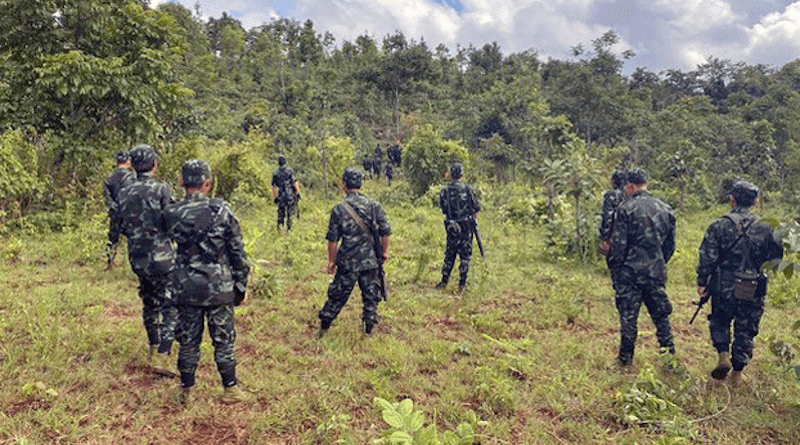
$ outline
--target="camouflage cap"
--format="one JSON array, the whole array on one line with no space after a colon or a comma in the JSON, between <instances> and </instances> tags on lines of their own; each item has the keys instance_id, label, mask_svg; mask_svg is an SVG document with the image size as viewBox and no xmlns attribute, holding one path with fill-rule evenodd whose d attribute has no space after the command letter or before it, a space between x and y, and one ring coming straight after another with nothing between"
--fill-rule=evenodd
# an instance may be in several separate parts
<instances>
[{"instance_id":1,"label":"camouflage cap","mask_svg":"<svg viewBox=\"0 0 800 445\"><path fill-rule=\"evenodd\" d=\"M648 179L646 172L641 169L637 168L628 171L627 176L627 182L638 185L646 184Z\"/></svg>"},{"instance_id":2,"label":"camouflage cap","mask_svg":"<svg viewBox=\"0 0 800 445\"><path fill-rule=\"evenodd\" d=\"M738 205L750 207L755 201L759 194L759 188L748 181L740 180L734 183L731 189L730 194L736 201Z\"/></svg>"},{"instance_id":3,"label":"camouflage cap","mask_svg":"<svg viewBox=\"0 0 800 445\"><path fill-rule=\"evenodd\" d=\"M456 179L461 178L461 177L463 173L463 166L461 163L455 162L451 164L450 171L451 178Z\"/></svg>"},{"instance_id":4,"label":"camouflage cap","mask_svg":"<svg viewBox=\"0 0 800 445\"><path fill-rule=\"evenodd\" d=\"M116 161L119 165L120 164L130 161L131 157L128 151L119 151L116 155Z\"/></svg>"},{"instance_id":5,"label":"camouflage cap","mask_svg":"<svg viewBox=\"0 0 800 445\"><path fill-rule=\"evenodd\" d=\"M148 144L139 144L132 148L129 153L132 165L136 171L149 170L158 158L152 146Z\"/></svg>"},{"instance_id":6,"label":"camouflage cap","mask_svg":"<svg viewBox=\"0 0 800 445\"><path fill-rule=\"evenodd\" d=\"M198 187L203 184L204 181L212 177L212 174L210 166L206 161L200 160L190 160L183 163L182 168L182 176L184 187Z\"/></svg>"},{"instance_id":7,"label":"camouflage cap","mask_svg":"<svg viewBox=\"0 0 800 445\"><path fill-rule=\"evenodd\" d=\"M359 189L362 185L362 173L358 170L354 168L349 167L344 170L342 178L344 184L346 188L351 189Z\"/></svg>"}]
</instances>

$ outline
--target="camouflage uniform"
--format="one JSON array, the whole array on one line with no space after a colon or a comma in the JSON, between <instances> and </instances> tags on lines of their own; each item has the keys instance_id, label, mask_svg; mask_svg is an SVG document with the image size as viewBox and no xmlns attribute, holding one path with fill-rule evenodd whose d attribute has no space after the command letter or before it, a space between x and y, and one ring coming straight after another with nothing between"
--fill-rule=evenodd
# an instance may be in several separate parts
<instances>
[{"instance_id":1,"label":"camouflage uniform","mask_svg":"<svg viewBox=\"0 0 800 445\"><path fill-rule=\"evenodd\" d=\"M108 244L109 249L115 249L119 241L120 230L119 225L120 222L117 217L119 191L135 180L135 176L128 167L117 167L113 172L106 177L103 183L103 194L105 203L109 217Z\"/></svg>"},{"instance_id":2,"label":"camouflage uniform","mask_svg":"<svg viewBox=\"0 0 800 445\"><path fill-rule=\"evenodd\" d=\"M471 259L475 219L475 215L480 211L480 205L471 187L454 179L450 184L443 187L440 193L439 205L445 216L444 225L446 232L446 245L442 269L442 281L438 287L442 287L448 282L450 274L455 264L456 254L460 257L459 273L460 273L459 287L463 288L466 284L469 271L470 257Z\"/></svg>"},{"instance_id":3,"label":"camouflage uniform","mask_svg":"<svg viewBox=\"0 0 800 445\"><path fill-rule=\"evenodd\" d=\"M166 232L163 217L163 211L173 200L171 188L168 184L155 180L149 172L140 172L133 182L118 192L120 230L128 238L128 254L130 264L139 281L139 295L143 302L142 317L151 347L158 344L158 353L169 353L175 336L175 326L177 322L177 313L170 290L171 278L174 267L175 252Z\"/></svg>"},{"instance_id":4,"label":"camouflage uniform","mask_svg":"<svg viewBox=\"0 0 800 445\"><path fill-rule=\"evenodd\" d=\"M388 183L388 185L391 185L393 178L393 166L392 162L387 161L385 171L386 176Z\"/></svg>"},{"instance_id":5,"label":"camouflage uniform","mask_svg":"<svg viewBox=\"0 0 800 445\"><path fill-rule=\"evenodd\" d=\"M361 290L363 304L362 321L370 328L379 322L377 307L382 297L379 270L380 263L384 260L378 258L374 246L375 239L371 233L365 233L346 208L345 203L340 203L332 208L326 238L328 242L340 242L336 255L336 273L328 288L326 302L318 315L321 321L321 328L326 329L337 316L347 302L356 282ZM386 215L380 205L356 191L348 191L345 200L371 230L377 230L379 237L389 236L392 231Z\"/></svg>"},{"instance_id":6,"label":"camouflage uniform","mask_svg":"<svg viewBox=\"0 0 800 445\"><path fill-rule=\"evenodd\" d=\"M180 347L178 361L182 388L191 388L195 382L195 374L199 360L204 321L208 324L209 334L215 350L215 362L225 388L236 385L234 342L236 336L234 328L234 284L238 283L245 288L250 268L247 262L240 225L228 205L219 199L209 200L205 194L195 191L187 195L185 199L168 207L165 216L169 237L177 243L177 256L173 287L179 314L179 339ZM207 169L207 177L211 177L210 168L202 161L188 161L184 166L183 179L199 170Z\"/></svg>"},{"instance_id":7,"label":"camouflage uniform","mask_svg":"<svg viewBox=\"0 0 800 445\"><path fill-rule=\"evenodd\" d=\"M708 318L711 337L715 349L720 353L731 351L731 362L734 370L741 371L751 358L753 350L753 338L758 334L760 319L764 310L764 296L760 297L757 301L740 300L733 297L733 291L737 275L744 274L751 278L757 276L762 265L768 261L783 257L783 246L773 239L773 232L768 224L757 222L757 216L750 213L748 207L733 207L730 214L715 221L708 228L699 249L699 264L697 268L697 285L706 288L711 295L712 311ZM731 321L734 325L734 336L732 346L730 330ZM740 237L743 227L746 231L746 237Z\"/></svg>"},{"instance_id":8,"label":"camouflage uniform","mask_svg":"<svg viewBox=\"0 0 800 445\"><path fill-rule=\"evenodd\" d=\"M277 224L279 227L283 225L285 218L287 229L291 230L292 226L292 221L294 210L294 206L296 202L296 195L294 185L296 181L294 171L285 165L282 165L274 171L271 185L278 188L278 194L276 199L277 209Z\"/></svg>"},{"instance_id":9,"label":"camouflage uniform","mask_svg":"<svg viewBox=\"0 0 800 445\"><path fill-rule=\"evenodd\" d=\"M630 364L633 358L636 338L638 334L637 322L641 303L645 304L656 327L656 333L660 346L674 353L674 343L669 320L673 308L665 292L667 276L666 264L675 251L675 219L670 206L650 195L645 191L639 191L619 207L611 240L612 244L609 254L609 265L615 272L616 295L615 302L619 312L621 337L619 355L619 362L624 365Z\"/></svg>"},{"instance_id":10,"label":"camouflage uniform","mask_svg":"<svg viewBox=\"0 0 800 445\"><path fill-rule=\"evenodd\" d=\"M374 149L374 155L372 164L374 177L379 180L381 175L383 152L379 145Z\"/></svg>"}]
</instances>

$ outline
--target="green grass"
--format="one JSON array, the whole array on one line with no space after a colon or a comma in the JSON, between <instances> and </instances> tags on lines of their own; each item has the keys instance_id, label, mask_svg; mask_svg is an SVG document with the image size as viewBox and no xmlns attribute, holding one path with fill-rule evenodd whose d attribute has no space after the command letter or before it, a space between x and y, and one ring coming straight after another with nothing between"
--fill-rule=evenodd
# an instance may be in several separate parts
<instances>
[{"instance_id":1,"label":"green grass","mask_svg":"<svg viewBox=\"0 0 800 445\"><path fill-rule=\"evenodd\" d=\"M365 194L383 198L393 229L387 275L391 295L379 308L384 322L370 339L360 333L360 295L357 289L325 338L316 339L317 318L330 278L326 273L325 234L329 209L341 196L305 193L300 221L289 235L274 229L275 207L265 200L235 204L254 266L249 303L236 309L238 373L243 386L256 395L254 404L219 404L221 390L207 337L192 401L185 409L171 403L179 383L149 374L136 281L121 249L116 269L105 271L101 258L106 223L98 216L69 234L6 237L3 242L0 275L0 444L80 443L85 444L183 443L188 444L370 444L391 429L373 403L376 396L395 403L409 397L441 435L457 430L471 411L481 420L473 443L492 444L796 443L800 432L800 388L794 375L769 352L770 340L798 343L790 324L798 318L798 282L772 279L773 304L767 307L745 386L731 389L709 381L708 371L716 363L703 316L688 326L694 308L697 249L706 226L726 208L678 216L678 251L670 263L668 291L675 309L672 320L680 366L669 372L657 349L653 325L643 309L634 368L623 372L614 366L619 327L610 282L603 261L583 265L543 248L541 229L496 221L495 211L486 204L480 222L487 251L485 262L475 253L468 289L456 296L454 284L442 293L431 288L439 280L444 238L439 210L393 198L400 181L391 188L367 180ZM653 382L673 391L665 396L679 408L670 414L657 406L634 406L657 420L648 423L626 422L622 402L634 384L639 388Z\"/></svg>"}]
</instances>

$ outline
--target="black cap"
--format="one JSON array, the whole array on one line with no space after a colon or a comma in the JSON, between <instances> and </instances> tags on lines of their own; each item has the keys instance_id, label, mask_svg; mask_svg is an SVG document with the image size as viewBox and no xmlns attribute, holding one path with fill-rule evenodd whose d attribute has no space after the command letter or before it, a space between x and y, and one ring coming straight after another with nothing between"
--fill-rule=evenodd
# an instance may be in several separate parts
<instances>
[{"instance_id":1,"label":"black cap","mask_svg":"<svg viewBox=\"0 0 800 445\"><path fill-rule=\"evenodd\" d=\"M359 189L362 185L362 173L358 170L354 168L348 167L344 171L342 179L346 188L351 189Z\"/></svg>"},{"instance_id":2,"label":"black cap","mask_svg":"<svg viewBox=\"0 0 800 445\"><path fill-rule=\"evenodd\" d=\"M461 163L455 162L451 164L450 171L450 175L452 179L460 179L463 173L463 167Z\"/></svg>"},{"instance_id":3,"label":"black cap","mask_svg":"<svg viewBox=\"0 0 800 445\"><path fill-rule=\"evenodd\" d=\"M627 182L638 185L646 184L648 179L645 171L641 169L638 168L627 171Z\"/></svg>"},{"instance_id":4,"label":"black cap","mask_svg":"<svg viewBox=\"0 0 800 445\"><path fill-rule=\"evenodd\" d=\"M738 206L749 207L753 205L759 194L759 188L750 182L739 180L734 183L731 189L730 195L735 199Z\"/></svg>"},{"instance_id":5,"label":"black cap","mask_svg":"<svg viewBox=\"0 0 800 445\"><path fill-rule=\"evenodd\" d=\"M182 176L184 187L198 187L203 184L204 181L212 177L212 174L210 166L206 161L200 160L192 160L184 162L182 166Z\"/></svg>"},{"instance_id":6,"label":"black cap","mask_svg":"<svg viewBox=\"0 0 800 445\"><path fill-rule=\"evenodd\" d=\"M282 166L286 164L286 158L282 155L281 154L278 158L278 163L281 167Z\"/></svg>"}]
</instances>

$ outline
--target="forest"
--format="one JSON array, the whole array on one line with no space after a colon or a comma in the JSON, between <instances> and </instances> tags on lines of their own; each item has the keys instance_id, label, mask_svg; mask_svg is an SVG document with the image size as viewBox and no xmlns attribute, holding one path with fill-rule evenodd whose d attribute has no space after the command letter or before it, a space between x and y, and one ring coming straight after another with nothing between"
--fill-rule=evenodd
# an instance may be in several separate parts
<instances>
[{"instance_id":1,"label":"forest","mask_svg":"<svg viewBox=\"0 0 800 445\"><path fill-rule=\"evenodd\" d=\"M201 20L199 12L168 2L152 9L147 0L0 0L0 253L4 262L0 303L0 369L8 378L0 386L0 443L497 443L792 443L798 435L800 319L800 285L791 276L800 269L797 186L800 182L800 58L778 68L710 57L691 71L631 69L636 54L618 51L619 38L613 29L574 48L569 60L544 59L532 51L506 54L497 42L453 49L397 32L377 38L366 32L351 43L315 29L313 23L284 17L247 30L231 15ZM113 169L116 152L149 143L159 152L159 178L175 185L181 162L196 158L208 160L215 175L214 194L229 202L241 220L252 268L249 305L236 311L244 378L259 398L255 408L216 408L206 403L180 413L167 401L170 385L146 375L139 357L140 305L128 264L103 272L101 256L107 224L101 181ZM706 381L710 343L704 321L684 326L692 312L697 248L707 225L726 210L728 188L737 178L752 181L763 191L758 210L782 234L787 255L774 273L750 391L741 397ZM646 169L651 192L674 207L678 221L678 250L670 265L670 295L674 300L681 365L671 374L658 368L666 359L648 343L632 374L614 372L611 363L618 327L607 270L596 249L601 197L615 168ZM365 192L385 205L393 226L393 259L386 271L392 294L383 313L390 330L369 344L355 334L356 296L323 343L311 338L328 277L322 271L326 213L338 198L342 171L392 144L402 147L402 163L392 184L367 179ZM481 200L486 259L477 261L465 296L434 293L444 243L436 197L452 161L463 162L466 182L473 184ZM269 179L283 154L303 185L302 217L291 234L276 234ZM205 348L199 386L211 394L214 370ZM392 441L393 434L412 434L414 442Z\"/></svg>"}]
</instances>

